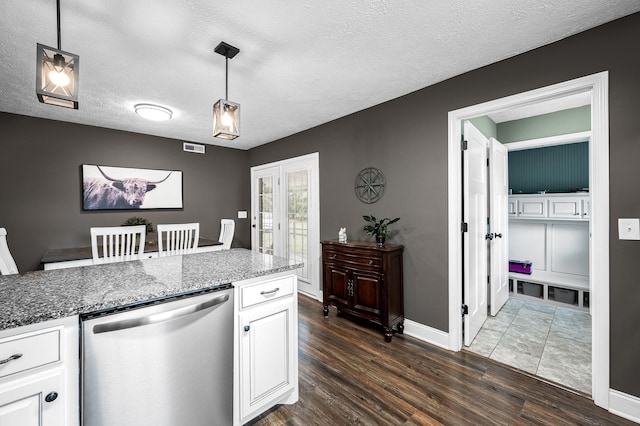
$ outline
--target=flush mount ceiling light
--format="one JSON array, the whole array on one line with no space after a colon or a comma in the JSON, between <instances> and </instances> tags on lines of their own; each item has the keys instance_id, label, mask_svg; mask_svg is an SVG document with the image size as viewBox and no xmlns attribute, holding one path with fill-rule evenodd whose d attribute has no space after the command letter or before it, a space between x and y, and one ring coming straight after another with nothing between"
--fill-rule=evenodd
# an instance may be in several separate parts
<instances>
[{"instance_id":1,"label":"flush mount ceiling light","mask_svg":"<svg viewBox=\"0 0 640 426\"><path fill-rule=\"evenodd\" d=\"M218 54L225 56L225 98L220 100L213 105L213 136L224 139L231 140L237 138L240 134L239 126L240 114L240 104L228 101L228 60L234 57L239 53L239 49L222 41L214 50Z\"/></svg>"},{"instance_id":2,"label":"flush mount ceiling light","mask_svg":"<svg viewBox=\"0 0 640 426\"><path fill-rule=\"evenodd\" d=\"M134 107L136 113L142 117L149 120L158 121L166 121L172 118L172 111L169 109L158 105L150 104L136 104Z\"/></svg>"},{"instance_id":3,"label":"flush mount ceiling light","mask_svg":"<svg viewBox=\"0 0 640 426\"><path fill-rule=\"evenodd\" d=\"M39 100L42 103L65 107L75 109L79 108L78 97L79 75L79 56L68 52L61 51L60 9L60 0L57 0L57 49L37 43L37 50L36 93Z\"/></svg>"}]
</instances>

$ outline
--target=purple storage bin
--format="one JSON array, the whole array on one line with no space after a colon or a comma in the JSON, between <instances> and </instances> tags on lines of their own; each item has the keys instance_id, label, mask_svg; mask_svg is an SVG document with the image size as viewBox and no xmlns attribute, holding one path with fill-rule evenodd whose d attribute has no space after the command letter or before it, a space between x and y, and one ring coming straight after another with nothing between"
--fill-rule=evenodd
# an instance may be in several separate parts
<instances>
[{"instance_id":1,"label":"purple storage bin","mask_svg":"<svg viewBox=\"0 0 640 426\"><path fill-rule=\"evenodd\" d=\"M509 260L509 272L513 272L527 274L532 274L532 262L528 260L521 261L519 260Z\"/></svg>"}]
</instances>

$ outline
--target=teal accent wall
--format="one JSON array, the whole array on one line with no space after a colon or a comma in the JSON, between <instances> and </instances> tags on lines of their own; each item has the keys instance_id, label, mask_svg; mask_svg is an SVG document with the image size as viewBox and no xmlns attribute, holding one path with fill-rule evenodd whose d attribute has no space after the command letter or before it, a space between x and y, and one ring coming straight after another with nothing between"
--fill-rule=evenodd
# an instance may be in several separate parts
<instances>
[{"instance_id":1,"label":"teal accent wall","mask_svg":"<svg viewBox=\"0 0 640 426\"><path fill-rule=\"evenodd\" d=\"M547 114L516 120L500 123L496 125L497 138L502 144L506 143L540 138L591 130L591 108L588 104L587 106L579 107Z\"/></svg>"},{"instance_id":2,"label":"teal accent wall","mask_svg":"<svg viewBox=\"0 0 640 426\"><path fill-rule=\"evenodd\" d=\"M589 188L589 173L588 142L577 143L517 151L510 151L508 156L509 178L509 188L515 193L535 193L542 190L553 192L570 192L580 188Z\"/></svg>"}]
</instances>

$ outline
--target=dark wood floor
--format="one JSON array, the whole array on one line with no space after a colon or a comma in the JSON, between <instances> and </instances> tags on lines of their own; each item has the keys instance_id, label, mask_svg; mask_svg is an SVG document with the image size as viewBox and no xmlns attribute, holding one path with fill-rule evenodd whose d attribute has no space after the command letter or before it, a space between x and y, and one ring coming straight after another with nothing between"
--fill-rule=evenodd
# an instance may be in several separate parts
<instances>
[{"instance_id":1,"label":"dark wood floor","mask_svg":"<svg viewBox=\"0 0 640 426\"><path fill-rule=\"evenodd\" d=\"M510 369L483 357L464 351L457 353L447 351L407 336L395 335L391 343L385 343L381 331L365 324L351 321L340 315L332 307L328 320L323 317L321 303L304 296L299 296L299 372L300 400L292 406L280 405L251 422L252 426L275 425L507 425L630 425L634 423L613 415L598 407L588 398L559 388Z\"/></svg>"}]
</instances>

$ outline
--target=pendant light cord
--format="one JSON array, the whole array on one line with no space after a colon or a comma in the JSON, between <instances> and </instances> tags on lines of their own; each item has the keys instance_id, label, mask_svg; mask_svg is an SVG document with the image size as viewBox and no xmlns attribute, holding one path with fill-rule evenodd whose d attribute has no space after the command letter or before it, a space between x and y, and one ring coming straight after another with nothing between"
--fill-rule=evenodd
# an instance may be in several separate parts
<instances>
[{"instance_id":1,"label":"pendant light cord","mask_svg":"<svg viewBox=\"0 0 640 426\"><path fill-rule=\"evenodd\" d=\"M226 60L225 61L225 100L228 100L228 61L229 59L227 55L225 55Z\"/></svg>"},{"instance_id":2,"label":"pendant light cord","mask_svg":"<svg viewBox=\"0 0 640 426\"><path fill-rule=\"evenodd\" d=\"M61 39L60 20L60 0L57 0L57 44L58 50L61 50Z\"/></svg>"}]
</instances>

